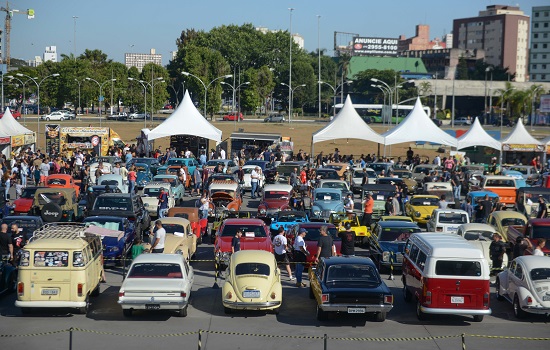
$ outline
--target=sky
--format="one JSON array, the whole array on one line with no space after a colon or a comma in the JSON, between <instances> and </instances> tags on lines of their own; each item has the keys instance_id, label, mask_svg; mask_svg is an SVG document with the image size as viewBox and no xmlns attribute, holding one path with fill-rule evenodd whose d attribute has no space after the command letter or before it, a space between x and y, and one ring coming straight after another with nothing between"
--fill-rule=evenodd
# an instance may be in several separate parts
<instances>
[{"instance_id":1,"label":"sky","mask_svg":"<svg viewBox=\"0 0 550 350\"><path fill-rule=\"evenodd\" d=\"M327 55L333 55L334 31L352 33L367 36L396 38L403 33L407 38L415 35L415 26L419 24L430 24L430 38L436 38L452 31L453 19L475 16L488 5L499 4L519 6L530 17L532 6L549 6L549 0L526 0L493 2L485 0L350 0L346 1L310 0L275 1L255 0L197 0L193 1L175 0L10 0L9 5L11 9L25 10L31 8L35 10L35 18L30 20L25 15L15 14L12 19L11 40L11 57L27 60L42 55L46 46L57 46L58 55L74 53L75 42L77 55L88 49L100 49L115 61L124 62L125 52L148 53L151 48L155 48L157 54L163 54L163 65L168 63L171 51L176 50L176 40L183 30L192 28L206 31L222 25L251 23L256 27L266 27L272 30L288 30L290 25L290 8L295 8L292 12L292 32L303 36L306 51L315 51L319 47L327 50ZM6 0L0 0L1 6L6 6Z\"/></svg>"}]
</instances>

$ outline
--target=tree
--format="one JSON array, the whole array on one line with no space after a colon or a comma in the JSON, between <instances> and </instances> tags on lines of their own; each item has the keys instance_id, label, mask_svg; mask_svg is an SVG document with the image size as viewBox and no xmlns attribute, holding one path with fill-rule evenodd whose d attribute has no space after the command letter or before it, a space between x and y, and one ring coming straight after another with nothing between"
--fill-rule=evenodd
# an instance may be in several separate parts
<instances>
[{"instance_id":1,"label":"tree","mask_svg":"<svg viewBox=\"0 0 550 350\"><path fill-rule=\"evenodd\" d=\"M164 106L169 96L166 85L170 78L167 69L162 66L153 63L149 63L144 66L140 75L140 80L147 82L148 96L149 101L147 108L149 109L151 105L151 96L153 99L153 109L150 114L152 114L156 111Z\"/></svg>"},{"instance_id":2,"label":"tree","mask_svg":"<svg viewBox=\"0 0 550 350\"><path fill-rule=\"evenodd\" d=\"M459 59L458 66L457 65L456 79L459 80L467 80L468 78L468 68L466 60L462 55Z\"/></svg>"}]
</instances>

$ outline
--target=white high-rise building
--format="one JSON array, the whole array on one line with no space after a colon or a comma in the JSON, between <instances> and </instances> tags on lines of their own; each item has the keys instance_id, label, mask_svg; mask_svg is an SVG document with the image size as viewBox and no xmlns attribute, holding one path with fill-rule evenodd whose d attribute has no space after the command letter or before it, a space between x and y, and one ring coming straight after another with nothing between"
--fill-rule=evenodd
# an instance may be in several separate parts
<instances>
[{"instance_id":1,"label":"white high-rise building","mask_svg":"<svg viewBox=\"0 0 550 350\"><path fill-rule=\"evenodd\" d=\"M58 62L56 47L57 46L48 46L50 47L46 47L43 56L43 61L45 62L47 61Z\"/></svg>"}]
</instances>

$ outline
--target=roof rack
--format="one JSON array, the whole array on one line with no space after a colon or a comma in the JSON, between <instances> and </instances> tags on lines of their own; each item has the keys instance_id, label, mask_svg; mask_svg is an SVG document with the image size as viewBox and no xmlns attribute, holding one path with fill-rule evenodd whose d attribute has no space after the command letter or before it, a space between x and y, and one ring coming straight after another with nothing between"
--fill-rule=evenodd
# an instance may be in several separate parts
<instances>
[{"instance_id":1,"label":"roof rack","mask_svg":"<svg viewBox=\"0 0 550 350\"><path fill-rule=\"evenodd\" d=\"M53 223L51 224L46 224L40 228L34 231L33 236L31 239L33 241L40 239L56 238L57 239L69 239L74 240L94 236L96 235L86 232L88 225L75 223Z\"/></svg>"}]
</instances>

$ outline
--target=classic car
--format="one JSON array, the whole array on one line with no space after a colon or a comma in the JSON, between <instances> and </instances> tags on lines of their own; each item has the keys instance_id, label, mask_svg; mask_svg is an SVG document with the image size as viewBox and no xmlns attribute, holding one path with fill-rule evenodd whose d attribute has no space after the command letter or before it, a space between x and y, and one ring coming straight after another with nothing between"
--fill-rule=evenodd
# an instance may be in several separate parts
<instances>
[{"instance_id":1,"label":"classic car","mask_svg":"<svg viewBox=\"0 0 550 350\"><path fill-rule=\"evenodd\" d=\"M251 189L251 175L252 171L256 168L257 165L243 165L242 169L244 173L243 179L244 183L242 185L243 192L247 190L250 191ZM262 171L260 174L260 183L259 181L260 186L264 185L265 183L265 177Z\"/></svg>"},{"instance_id":2,"label":"classic car","mask_svg":"<svg viewBox=\"0 0 550 350\"><path fill-rule=\"evenodd\" d=\"M370 258L360 257L332 257L328 258L322 258L316 268L310 267L309 271L310 289L309 295L311 299L315 299L317 304L317 320L327 320L330 313L364 314L372 313L375 321L382 322L386 320L386 315L393 307L393 296L390 290L382 280L374 264Z\"/></svg>"},{"instance_id":3,"label":"classic car","mask_svg":"<svg viewBox=\"0 0 550 350\"><path fill-rule=\"evenodd\" d=\"M215 242L217 232L221 226L225 219L232 218L240 218L245 219L250 218L250 212L244 211L236 211L225 210L221 211L217 211L215 214L214 220L211 226L211 234L210 239L212 244L216 243Z\"/></svg>"},{"instance_id":4,"label":"classic car","mask_svg":"<svg viewBox=\"0 0 550 350\"><path fill-rule=\"evenodd\" d=\"M93 157L90 162L93 163L97 163L101 162L105 164L106 163L111 164L109 165L113 166L117 163L123 163L123 160L118 156L95 156L97 157Z\"/></svg>"},{"instance_id":5,"label":"classic car","mask_svg":"<svg viewBox=\"0 0 550 350\"><path fill-rule=\"evenodd\" d=\"M47 176L45 182L45 186L49 188L72 188L75 190L77 198L80 194L80 184L77 184L72 176L67 174L55 174Z\"/></svg>"},{"instance_id":6,"label":"classic car","mask_svg":"<svg viewBox=\"0 0 550 350\"><path fill-rule=\"evenodd\" d=\"M268 184L264 186L262 198L258 207L258 216L273 216L277 212L289 208L289 201L292 196L293 192L293 186L286 184Z\"/></svg>"},{"instance_id":7,"label":"classic car","mask_svg":"<svg viewBox=\"0 0 550 350\"><path fill-rule=\"evenodd\" d=\"M399 215L392 215L384 216L386 215L382 216L381 216L379 221L397 221L410 222L414 222L414 221L411 217Z\"/></svg>"},{"instance_id":8,"label":"classic car","mask_svg":"<svg viewBox=\"0 0 550 350\"><path fill-rule=\"evenodd\" d=\"M487 224L479 223L470 223L468 224L464 224L458 227L457 234L458 235L466 239L468 242L482 251L484 256L488 263L490 268L492 268L492 261L490 258L490 253L489 249L490 245L493 241L493 234L497 233L494 227ZM504 253L502 266L508 266L508 255Z\"/></svg>"},{"instance_id":9,"label":"classic car","mask_svg":"<svg viewBox=\"0 0 550 350\"><path fill-rule=\"evenodd\" d=\"M208 161L203 169L207 169L210 173L214 172L216 167L220 164L222 164L223 168L223 172L225 173L230 172L228 173L233 174L237 169L238 171L238 165L231 159L215 159Z\"/></svg>"},{"instance_id":10,"label":"classic car","mask_svg":"<svg viewBox=\"0 0 550 350\"><path fill-rule=\"evenodd\" d=\"M396 177L402 180L408 189L409 190L409 194L415 194L418 188L418 182L414 179L411 171L407 169L394 169L393 172L394 176L398 176Z\"/></svg>"},{"instance_id":11,"label":"classic car","mask_svg":"<svg viewBox=\"0 0 550 350\"><path fill-rule=\"evenodd\" d=\"M524 178L522 173L518 171L512 170L502 170L502 175L508 176L514 178L515 180L516 188L525 187L529 186Z\"/></svg>"},{"instance_id":12,"label":"classic car","mask_svg":"<svg viewBox=\"0 0 550 350\"><path fill-rule=\"evenodd\" d=\"M4 260L0 260L0 294L8 293L12 293L16 291L17 281L17 271L15 266Z\"/></svg>"},{"instance_id":13,"label":"classic car","mask_svg":"<svg viewBox=\"0 0 550 350\"><path fill-rule=\"evenodd\" d=\"M322 179L321 181L320 179L317 185L317 188L331 188L340 189L342 198L344 198L348 195L351 195L353 199L353 192L351 191L347 182L343 180Z\"/></svg>"},{"instance_id":14,"label":"classic car","mask_svg":"<svg viewBox=\"0 0 550 350\"><path fill-rule=\"evenodd\" d=\"M191 228L189 220L179 217L164 217L164 218L157 219L161 221L162 225L166 232L164 250L163 254L178 254L183 255L184 259L189 260L193 258L196 252L197 246L197 238L191 230ZM146 250L150 250L153 237L153 235L149 235L149 242L142 243ZM153 230L155 230L154 224L152 223Z\"/></svg>"},{"instance_id":15,"label":"classic car","mask_svg":"<svg viewBox=\"0 0 550 350\"><path fill-rule=\"evenodd\" d=\"M432 195L413 195L410 199L405 205L405 214L410 217L416 222L420 224L426 224L430 218L432 213L435 209L439 208L439 197Z\"/></svg>"},{"instance_id":16,"label":"classic car","mask_svg":"<svg viewBox=\"0 0 550 350\"><path fill-rule=\"evenodd\" d=\"M353 167L352 188L353 192L359 192L363 184L363 176L367 176L366 184L375 184L378 176L374 170L370 168L363 168L358 167L354 168Z\"/></svg>"},{"instance_id":17,"label":"classic car","mask_svg":"<svg viewBox=\"0 0 550 350\"><path fill-rule=\"evenodd\" d=\"M151 171L153 175L157 175L157 171L160 166L159 159L157 158L132 158L126 165L127 168L136 163L148 164Z\"/></svg>"},{"instance_id":18,"label":"classic car","mask_svg":"<svg viewBox=\"0 0 550 350\"><path fill-rule=\"evenodd\" d=\"M91 188L93 192L95 197L93 198L96 198L107 191L106 186L103 186L95 185L93 186L88 186L88 190ZM79 208L87 215L87 206L88 198L86 195L82 195L78 203ZM110 189L110 193L122 193L118 187L113 187L112 189L109 185Z\"/></svg>"},{"instance_id":19,"label":"classic car","mask_svg":"<svg viewBox=\"0 0 550 350\"><path fill-rule=\"evenodd\" d=\"M185 189L183 185L179 179L177 175L168 175L156 175L151 181L157 182L161 182L165 184L170 186L174 197L175 203L181 203L185 195Z\"/></svg>"},{"instance_id":20,"label":"classic car","mask_svg":"<svg viewBox=\"0 0 550 350\"><path fill-rule=\"evenodd\" d=\"M319 168L315 170L315 174L317 179L325 179L340 180L341 178L337 171L335 169L329 168Z\"/></svg>"},{"instance_id":21,"label":"classic car","mask_svg":"<svg viewBox=\"0 0 550 350\"><path fill-rule=\"evenodd\" d=\"M128 185L126 179L123 179L122 175L112 174L105 174L100 177L97 182L98 185L108 186L113 187L117 187L120 191L122 193L128 193Z\"/></svg>"},{"instance_id":22,"label":"classic car","mask_svg":"<svg viewBox=\"0 0 550 350\"><path fill-rule=\"evenodd\" d=\"M377 184L382 185L400 186L405 194L414 193L416 190L416 181L412 180L411 181L407 182L403 179L396 177L379 177L376 182ZM408 182L410 185L410 182L414 182L414 190L411 190L408 186Z\"/></svg>"},{"instance_id":23,"label":"classic car","mask_svg":"<svg viewBox=\"0 0 550 350\"><path fill-rule=\"evenodd\" d=\"M148 212L151 217L157 217L157 211L161 189L164 189L167 193L168 204L167 208L169 209L175 206L176 202L172 190L171 186L163 182L149 182L143 189L143 193L141 196L144 205Z\"/></svg>"},{"instance_id":24,"label":"classic car","mask_svg":"<svg viewBox=\"0 0 550 350\"><path fill-rule=\"evenodd\" d=\"M278 174L278 179L279 183L289 184L289 178L294 169L298 169L298 173L303 167L308 165L308 161L293 161L289 162L285 162L280 164L274 169ZM266 178L268 178L271 176L266 173Z\"/></svg>"},{"instance_id":25,"label":"classic car","mask_svg":"<svg viewBox=\"0 0 550 350\"><path fill-rule=\"evenodd\" d=\"M523 213L527 217L532 218L536 218L539 207L539 203L538 198L543 197L547 206L550 204L550 188L540 187L520 187L517 192L516 203L516 207L518 212Z\"/></svg>"},{"instance_id":26,"label":"classic car","mask_svg":"<svg viewBox=\"0 0 550 350\"><path fill-rule=\"evenodd\" d=\"M411 234L417 232L422 232L416 223L397 221L378 221L369 237L368 244L371 250L371 256L375 262L380 272L385 268L396 268L401 269L403 261L403 254L405 247L405 243Z\"/></svg>"},{"instance_id":27,"label":"classic car","mask_svg":"<svg viewBox=\"0 0 550 350\"><path fill-rule=\"evenodd\" d=\"M385 212L385 205L386 201L389 196L394 196L396 192L395 186L391 185L387 185L377 184L373 185L367 184L362 186L361 201L363 202L366 194L369 193L371 194L374 201L374 205L372 217L373 220L378 220ZM364 211L364 203L362 209Z\"/></svg>"},{"instance_id":28,"label":"classic car","mask_svg":"<svg viewBox=\"0 0 550 350\"><path fill-rule=\"evenodd\" d=\"M515 211L507 210L501 211L495 211L490 214L487 220L487 223L495 228L495 229L502 237L503 241L507 241L507 236L508 226L513 225L526 225L527 221L526 216L521 213Z\"/></svg>"},{"instance_id":29,"label":"classic car","mask_svg":"<svg viewBox=\"0 0 550 350\"><path fill-rule=\"evenodd\" d=\"M211 201L214 205L215 211L226 210L235 211L239 211L242 204L241 189L239 184L235 182L219 181L215 181L209 185L209 194Z\"/></svg>"},{"instance_id":30,"label":"classic car","mask_svg":"<svg viewBox=\"0 0 550 350\"><path fill-rule=\"evenodd\" d=\"M166 174L167 168L171 166L176 166L181 167L181 165L187 166L189 173L192 174L197 166L199 165L199 162L194 158L170 158L164 165L160 167L158 167L157 173L158 175L162 174Z\"/></svg>"},{"instance_id":31,"label":"classic car","mask_svg":"<svg viewBox=\"0 0 550 350\"><path fill-rule=\"evenodd\" d=\"M279 227L283 227L287 232L293 226L299 223L310 222L306 213L302 211L285 210L277 212L271 219L270 228L272 236L276 235L278 231Z\"/></svg>"},{"instance_id":32,"label":"classic car","mask_svg":"<svg viewBox=\"0 0 550 350\"><path fill-rule=\"evenodd\" d=\"M148 164L142 163L135 163L133 166L135 167L136 175L136 186L138 190L140 190L145 187L146 184L152 181L153 181L153 175Z\"/></svg>"},{"instance_id":33,"label":"classic car","mask_svg":"<svg viewBox=\"0 0 550 350\"><path fill-rule=\"evenodd\" d=\"M440 166L433 164L419 164L414 167L412 171L412 178L418 182L419 183L423 181L425 177L429 175L434 171L436 171L441 172L443 168Z\"/></svg>"},{"instance_id":34,"label":"classic car","mask_svg":"<svg viewBox=\"0 0 550 350\"><path fill-rule=\"evenodd\" d=\"M231 245L232 239L236 234L237 230L241 230L243 234L240 239L241 250L264 250L268 252L273 252L272 241L270 235L269 228L261 219L226 219L222 224L216 235L215 244L215 258L217 266L220 270L224 270L228 265L231 254Z\"/></svg>"},{"instance_id":35,"label":"classic car","mask_svg":"<svg viewBox=\"0 0 550 350\"><path fill-rule=\"evenodd\" d=\"M350 164L348 163L329 163L324 165L323 164L323 168L331 169L336 170L340 179L344 179L344 175L347 169L348 170L350 166Z\"/></svg>"},{"instance_id":36,"label":"classic car","mask_svg":"<svg viewBox=\"0 0 550 350\"><path fill-rule=\"evenodd\" d=\"M488 195L490 200L493 204L497 202L499 200L499 196L495 193L491 191L486 191L480 190L482 191L472 191L467 193L466 198L471 200L471 204L475 212L480 204L480 202L484 200L485 195ZM472 223L474 220L472 217L471 219Z\"/></svg>"},{"instance_id":37,"label":"classic car","mask_svg":"<svg viewBox=\"0 0 550 350\"><path fill-rule=\"evenodd\" d=\"M222 301L225 313L229 314L236 310L269 310L275 314L279 314L279 309L282 303L282 293L281 274L273 254L265 251L257 250L243 250L237 252L231 256L228 267L226 271L225 281L222 291Z\"/></svg>"},{"instance_id":38,"label":"classic car","mask_svg":"<svg viewBox=\"0 0 550 350\"><path fill-rule=\"evenodd\" d=\"M341 194L341 190L337 189L327 188L316 188L313 193L313 201L311 210L312 214L311 216L320 219L328 219L331 213L344 212L344 206L343 199Z\"/></svg>"},{"instance_id":39,"label":"classic car","mask_svg":"<svg viewBox=\"0 0 550 350\"><path fill-rule=\"evenodd\" d=\"M478 186L471 185L470 188L473 190L490 190L496 193L500 198L500 202L506 205L507 207L512 208L515 206L517 191L516 179L512 177L499 175L485 175L480 177L480 181Z\"/></svg>"},{"instance_id":40,"label":"classic car","mask_svg":"<svg viewBox=\"0 0 550 350\"><path fill-rule=\"evenodd\" d=\"M166 175L175 175L179 177L181 173L181 166L179 166L173 165L175 166L171 166L167 167L164 173ZM189 188L191 183L191 173L190 175L187 169L186 171L184 167L183 169L187 172L186 173L185 181L182 182L185 188Z\"/></svg>"},{"instance_id":41,"label":"classic car","mask_svg":"<svg viewBox=\"0 0 550 350\"><path fill-rule=\"evenodd\" d=\"M33 205L29 213L36 216L40 216L45 223L58 222L74 222L81 219L83 217L83 213L78 205L76 191L72 188L42 188L36 190L33 202Z\"/></svg>"},{"instance_id":42,"label":"classic car","mask_svg":"<svg viewBox=\"0 0 550 350\"><path fill-rule=\"evenodd\" d=\"M358 245L366 244L368 241L370 233L368 228L360 223L358 216L354 213L350 215L344 212L340 212L336 213L331 213L329 217L328 222L336 226L339 232L345 231L344 225L349 222L351 226L351 230L355 232L356 236L355 244Z\"/></svg>"},{"instance_id":43,"label":"classic car","mask_svg":"<svg viewBox=\"0 0 550 350\"><path fill-rule=\"evenodd\" d=\"M527 184L531 184L535 183L540 176L540 175L533 165L505 165L504 169L512 171L516 171L520 173Z\"/></svg>"},{"instance_id":44,"label":"classic car","mask_svg":"<svg viewBox=\"0 0 550 350\"><path fill-rule=\"evenodd\" d=\"M479 189L479 185L485 171L481 170L471 169L473 170L468 170L464 171L464 178L461 187L461 192L463 193L467 193L475 189ZM480 167L483 168L483 166Z\"/></svg>"},{"instance_id":45,"label":"classic car","mask_svg":"<svg viewBox=\"0 0 550 350\"><path fill-rule=\"evenodd\" d=\"M186 219L190 221L191 227L192 232L197 236L197 244L201 244L203 239L207 235L208 219L200 219L199 212L199 208L189 207L173 207L168 210L168 217L181 217Z\"/></svg>"},{"instance_id":46,"label":"classic car","mask_svg":"<svg viewBox=\"0 0 550 350\"><path fill-rule=\"evenodd\" d=\"M14 214L27 214L31 209L34 198L34 194L38 188L43 188L41 187L36 187L30 186L23 189L21 196L13 202L14 208L13 210Z\"/></svg>"},{"instance_id":47,"label":"classic car","mask_svg":"<svg viewBox=\"0 0 550 350\"><path fill-rule=\"evenodd\" d=\"M187 309L194 277L193 268L178 254L141 254L133 261L118 293L118 304L122 307L124 316L131 317L134 310L174 310L178 312L178 316L183 317L187 316Z\"/></svg>"},{"instance_id":48,"label":"classic car","mask_svg":"<svg viewBox=\"0 0 550 350\"><path fill-rule=\"evenodd\" d=\"M134 224L125 217L107 216L89 216L83 220L83 223L106 229L120 232L119 236L108 235L110 236L102 236L103 255L105 259L105 264L119 262L119 260L114 260L124 258L131 249L135 239L136 233Z\"/></svg>"},{"instance_id":49,"label":"classic car","mask_svg":"<svg viewBox=\"0 0 550 350\"><path fill-rule=\"evenodd\" d=\"M422 193L428 195L432 195L436 196L440 199L445 194L445 200L449 203L449 207L454 206L455 202L454 194L452 186L450 182L426 182L423 186Z\"/></svg>"},{"instance_id":50,"label":"classic car","mask_svg":"<svg viewBox=\"0 0 550 350\"><path fill-rule=\"evenodd\" d=\"M332 224L328 224L319 222L310 222L308 223L301 223L293 226L287 234L289 244L293 244L294 241L300 229L304 229L307 231L304 239L309 255L307 256L306 265L315 264L315 258L317 251L317 247L320 234L320 228L323 226L327 226L328 235L332 237L336 250L337 255L341 255L340 251L341 247L341 239L338 235L337 227Z\"/></svg>"},{"instance_id":51,"label":"classic car","mask_svg":"<svg viewBox=\"0 0 550 350\"><path fill-rule=\"evenodd\" d=\"M93 159L90 165L90 170L89 175L91 183L97 184L96 183L96 171L99 166L99 162L94 162ZM111 174L112 172L113 165L110 163L105 161L104 163L102 160L102 166L103 174Z\"/></svg>"},{"instance_id":52,"label":"classic car","mask_svg":"<svg viewBox=\"0 0 550 350\"><path fill-rule=\"evenodd\" d=\"M507 300L513 304L513 309L514 315L518 318L526 317L528 313L549 315L550 311L550 259L545 256L520 256L513 260L508 268L498 274L495 285L497 301Z\"/></svg>"},{"instance_id":53,"label":"classic car","mask_svg":"<svg viewBox=\"0 0 550 350\"><path fill-rule=\"evenodd\" d=\"M372 162L374 163L369 163L367 166L375 171L379 176L384 172L384 175L387 176L389 172L393 170L393 163L385 162Z\"/></svg>"},{"instance_id":54,"label":"classic car","mask_svg":"<svg viewBox=\"0 0 550 350\"><path fill-rule=\"evenodd\" d=\"M32 236L34 231L38 229L44 225L44 222L40 216L20 215L12 215L4 217L0 222L3 224L7 224L9 228L13 223L18 224L19 230L23 230L22 231L28 241Z\"/></svg>"},{"instance_id":55,"label":"classic car","mask_svg":"<svg viewBox=\"0 0 550 350\"><path fill-rule=\"evenodd\" d=\"M237 183L239 182L238 179L237 175L235 173L231 174L223 173L213 173L208 176L208 177L205 188L209 188L211 183L216 181L219 182L219 181Z\"/></svg>"},{"instance_id":56,"label":"classic car","mask_svg":"<svg viewBox=\"0 0 550 350\"><path fill-rule=\"evenodd\" d=\"M470 223L470 219L467 212L463 210L453 209L435 209L432 214L426 225L429 232L434 232L449 233L456 234L459 226L463 224Z\"/></svg>"}]
</instances>

